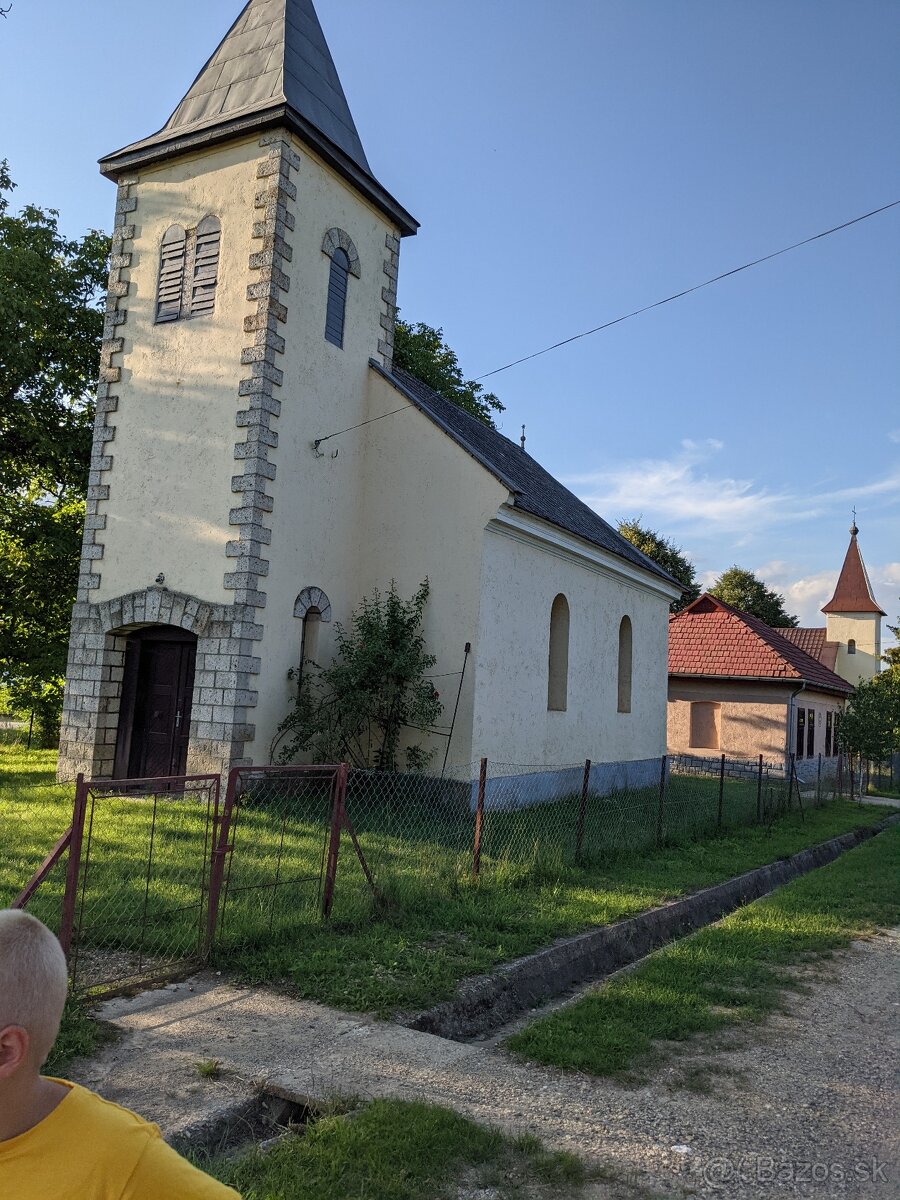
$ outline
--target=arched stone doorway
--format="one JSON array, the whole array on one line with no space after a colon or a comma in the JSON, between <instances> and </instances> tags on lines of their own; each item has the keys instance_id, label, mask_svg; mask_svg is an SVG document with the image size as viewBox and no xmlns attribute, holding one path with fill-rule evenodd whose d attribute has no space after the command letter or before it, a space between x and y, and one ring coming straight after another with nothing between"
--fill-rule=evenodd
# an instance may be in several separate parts
<instances>
[{"instance_id":1,"label":"arched stone doorway","mask_svg":"<svg viewBox=\"0 0 900 1200\"><path fill-rule=\"evenodd\" d=\"M159 625L139 629L127 635L113 778L142 778L185 774L188 754L197 645L196 634L175 626Z\"/></svg>"}]
</instances>

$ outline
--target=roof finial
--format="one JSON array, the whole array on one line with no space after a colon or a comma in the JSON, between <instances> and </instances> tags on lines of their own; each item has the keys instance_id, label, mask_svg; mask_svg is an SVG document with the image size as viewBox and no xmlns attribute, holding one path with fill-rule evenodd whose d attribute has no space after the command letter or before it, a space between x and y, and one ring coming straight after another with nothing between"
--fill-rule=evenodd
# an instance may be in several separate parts
<instances>
[{"instance_id":1,"label":"roof finial","mask_svg":"<svg viewBox=\"0 0 900 1200\"><path fill-rule=\"evenodd\" d=\"M850 532L852 537L856 537L859 531L856 522L856 510L855 505L852 510L852 514L853 518L851 527Z\"/></svg>"},{"instance_id":2,"label":"roof finial","mask_svg":"<svg viewBox=\"0 0 900 1200\"><path fill-rule=\"evenodd\" d=\"M523 423L522 427L522 433L520 439L520 445L522 450L524 451L526 443L525 426Z\"/></svg>"}]
</instances>

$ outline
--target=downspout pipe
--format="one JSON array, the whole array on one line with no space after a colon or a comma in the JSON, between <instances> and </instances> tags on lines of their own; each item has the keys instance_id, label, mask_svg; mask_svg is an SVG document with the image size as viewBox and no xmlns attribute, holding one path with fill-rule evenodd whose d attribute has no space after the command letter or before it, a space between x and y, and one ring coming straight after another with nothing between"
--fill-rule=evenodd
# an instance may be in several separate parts
<instances>
[{"instance_id":1,"label":"downspout pipe","mask_svg":"<svg viewBox=\"0 0 900 1200\"><path fill-rule=\"evenodd\" d=\"M792 736L792 732L795 728L795 700L798 695L807 689L807 681L803 681L797 689L792 692L789 699L787 728L786 732L785 749L785 769L787 770L790 759L790 745Z\"/></svg>"}]
</instances>

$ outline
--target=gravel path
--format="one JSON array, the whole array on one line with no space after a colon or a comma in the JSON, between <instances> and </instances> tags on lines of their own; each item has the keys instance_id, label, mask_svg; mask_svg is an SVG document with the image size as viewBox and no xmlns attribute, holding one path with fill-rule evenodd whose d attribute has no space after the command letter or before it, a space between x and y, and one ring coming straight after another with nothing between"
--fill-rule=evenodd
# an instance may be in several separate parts
<instances>
[{"instance_id":1,"label":"gravel path","mask_svg":"<svg viewBox=\"0 0 900 1200\"><path fill-rule=\"evenodd\" d=\"M514 1132L532 1131L553 1147L572 1150L603 1167L609 1181L590 1190L597 1197L716 1195L738 1200L788 1196L884 1199L900 1194L896 1131L900 1109L896 1084L897 969L900 964L900 931L860 943L808 975L808 991L793 998L789 1011L715 1045L698 1043L672 1060L641 1086L629 1086L524 1064L483 1045L457 1043L257 989L239 989L212 975L128 1000L107 1001L102 1014L118 1026L122 1037L73 1073L82 1082L160 1122L166 1132L174 1133L248 1091L255 1080L266 1079L295 1095L321 1099L334 1093L426 1099ZM226 1070L218 1082L201 1081L194 1063L219 1058Z\"/></svg>"}]
</instances>

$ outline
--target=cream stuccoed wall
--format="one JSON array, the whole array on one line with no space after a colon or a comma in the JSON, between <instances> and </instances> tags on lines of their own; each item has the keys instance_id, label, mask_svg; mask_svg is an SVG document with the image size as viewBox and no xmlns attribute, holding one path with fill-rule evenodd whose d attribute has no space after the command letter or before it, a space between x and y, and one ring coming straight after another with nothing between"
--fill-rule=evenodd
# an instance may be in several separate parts
<instances>
[{"instance_id":1,"label":"cream stuccoed wall","mask_svg":"<svg viewBox=\"0 0 900 1200\"><path fill-rule=\"evenodd\" d=\"M676 592L653 576L517 510L504 510L485 534L481 576L480 637L477 649L473 757L485 756L496 762L553 766L576 763L589 757L596 762L632 761L657 757L665 752L668 627L668 607ZM547 688L550 611L556 594L566 595L570 616L567 711L547 711ZM632 712L617 712L617 672L619 629L622 616L629 615L633 630Z\"/></svg>"},{"instance_id":2,"label":"cream stuccoed wall","mask_svg":"<svg viewBox=\"0 0 900 1200\"><path fill-rule=\"evenodd\" d=\"M839 713L845 704L839 696L805 689L792 696L798 687L750 680L671 678L669 683L668 724L668 751L672 754L682 753L703 756L723 753L730 758L756 758L760 753L766 761L781 761L788 752L795 751L796 711L798 707L813 711L815 719L814 754L825 753L825 725L827 712ZM712 702L719 704L719 746L695 746L691 740L691 703Z\"/></svg>"},{"instance_id":3,"label":"cream stuccoed wall","mask_svg":"<svg viewBox=\"0 0 900 1200\"><path fill-rule=\"evenodd\" d=\"M292 177L297 189L295 227L287 237L292 249L286 323L278 328L286 347L277 364L285 376L276 393L282 408L275 424L279 445L268 453L277 475L268 488L275 503L269 522L273 534L266 552L270 571L261 585L268 599L260 617L266 631L258 651L262 664L256 685L260 697L252 715L257 729L252 750L254 763L266 763L273 734L290 707L296 686L286 675L299 662L301 623L294 615L295 600L305 586L320 586L331 600L333 621L317 630L319 659L331 660L335 619L346 621L358 600L358 518L366 442L357 432L324 442L319 455L313 448L314 441L367 419L369 363L383 334L380 324L386 235L396 232L390 223L297 139L292 141L301 163ZM335 227L346 232L357 249L361 277L349 276L342 349L325 340L324 330L331 259L321 250L325 234Z\"/></svg>"},{"instance_id":4,"label":"cream stuccoed wall","mask_svg":"<svg viewBox=\"0 0 900 1200\"><path fill-rule=\"evenodd\" d=\"M881 617L875 613L842 614L827 614L826 633L827 640L839 643L834 671L842 677L855 685L861 682L871 679L882 670L881 653ZM856 654L848 654L848 641L853 638L856 643Z\"/></svg>"},{"instance_id":5,"label":"cream stuccoed wall","mask_svg":"<svg viewBox=\"0 0 900 1200\"><path fill-rule=\"evenodd\" d=\"M368 368L365 419L393 413L323 447L324 457L316 458L308 447L299 447L298 471L305 466L308 482L304 493L321 512L328 532L319 539L311 527L307 571L299 586L310 583L323 587L332 603L333 618L346 624L359 601L376 587L384 593L394 579L401 595L409 598L427 576L432 587L423 625L428 649L437 657L435 685L445 706L442 723L450 725L467 640L473 643L451 747L451 764L470 763L472 711L475 681L474 652L478 638L479 588L483 530L509 492L431 421L379 374ZM300 624L292 615L298 576L286 577L286 586L272 586L275 564L267 582L268 599L259 704L254 714L258 729L256 743L261 751L288 709L294 685L285 676L299 654ZM319 661L329 661L333 650L333 623L317 630ZM434 750L434 762L440 767L446 743L443 739L414 736ZM298 538L306 521L302 495L297 494L295 516ZM356 508L348 514L347 498L355 498Z\"/></svg>"},{"instance_id":6,"label":"cream stuccoed wall","mask_svg":"<svg viewBox=\"0 0 900 1200\"><path fill-rule=\"evenodd\" d=\"M91 597L98 602L149 585L161 571L170 589L213 601L230 603L231 595L223 587L226 541L235 535L227 520L234 501L230 485L234 472L235 412L246 403L238 398L238 384L245 371L239 359L246 336L241 325L248 310L246 294L255 194L259 187L255 171L262 154L257 138L143 170L133 190L137 202L126 322L118 330L124 339L115 436L107 448L113 457L113 470L103 477L111 488L109 501L100 503L99 512L107 516L100 586ZM222 227L218 286L214 313L208 317L154 324L160 241L172 223L191 229L206 215L218 216Z\"/></svg>"}]
</instances>

